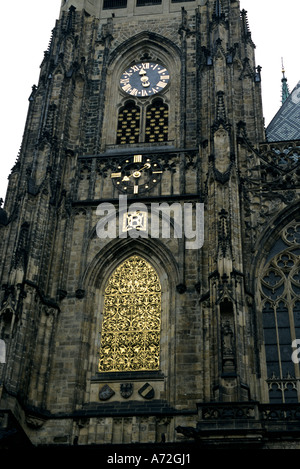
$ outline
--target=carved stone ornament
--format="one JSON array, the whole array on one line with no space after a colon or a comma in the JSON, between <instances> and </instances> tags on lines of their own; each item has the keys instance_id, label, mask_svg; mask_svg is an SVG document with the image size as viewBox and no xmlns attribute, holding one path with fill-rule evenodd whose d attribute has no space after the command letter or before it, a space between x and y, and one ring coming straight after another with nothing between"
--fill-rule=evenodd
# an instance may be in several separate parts
<instances>
[{"instance_id":1,"label":"carved stone ornament","mask_svg":"<svg viewBox=\"0 0 300 469\"><path fill-rule=\"evenodd\" d=\"M26 422L28 426L35 429L39 429L40 428L44 425L45 421L44 419L34 416L29 415L27 416L26 417Z\"/></svg>"},{"instance_id":2,"label":"carved stone ornament","mask_svg":"<svg viewBox=\"0 0 300 469\"><path fill-rule=\"evenodd\" d=\"M139 394L145 399L151 399L153 398L155 393L153 388L149 383L145 383L138 391Z\"/></svg>"},{"instance_id":3,"label":"carved stone ornament","mask_svg":"<svg viewBox=\"0 0 300 469\"><path fill-rule=\"evenodd\" d=\"M104 401L108 400L109 399L115 394L114 390L113 390L107 385L105 385L100 389L99 394L99 400Z\"/></svg>"},{"instance_id":4,"label":"carved stone ornament","mask_svg":"<svg viewBox=\"0 0 300 469\"><path fill-rule=\"evenodd\" d=\"M85 290L81 289L77 289L75 293L75 295L77 299L81 299L84 298L85 294Z\"/></svg>"},{"instance_id":5,"label":"carved stone ornament","mask_svg":"<svg viewBox=\"0 0 300 469\"><path fill-rule=\"evenodd\" d=\"M132 395L133 391L133 384L131 383L121 383L120 386L120 393L122 397L126 399L130 397Z\"/></svg>"}]
</instances>

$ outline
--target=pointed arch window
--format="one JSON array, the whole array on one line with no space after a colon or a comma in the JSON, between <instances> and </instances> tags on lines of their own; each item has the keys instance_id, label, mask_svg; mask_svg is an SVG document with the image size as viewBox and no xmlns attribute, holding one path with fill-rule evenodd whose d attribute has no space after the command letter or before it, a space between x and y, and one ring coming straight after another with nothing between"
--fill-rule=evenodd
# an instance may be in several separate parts
<instances>
[{"instance_id":1,"label":"pointed arch window","mask_svg":"<svg viewBox=\"0 0 300 469\"><path fill-rule=\"evenodd\" d=\"M132 101L128 101L122 109L121 107L118 118L117 139L117 144L130 144L139 142L140 124L140 108Z\"/></svg>"},{"instance_id":2,"label":"pointed arch window","mask_svg":"<svg viewBox=\"0 0 300 469\"><path fill-rule=\"evenodd\" d=\"M144 259L138 256L131 256L115 269L108 281L105 289L104 306L99 363L99 372L159 370L160 344L161 312L161 285L155 269Z\"/></svg>"},{"instance_id":3,"label":"pointed arch window","mask_svg":"<svg viewBox=\"0 0 300 469\"><path fill-rule=\"evenodd\" d=\"M262 319L264 334L265 351L270 402L299 402L300 394L300 377L299 364L292 361L292 342L296 339L300 339L300 223L294 222L282 231L280 239L276 242L271 251L260 282L260 287L262 303Z\"/></svg>"},{"instance_id":4,"label":"pointed arch window","mask_svg":"<svg viewBox=\"0 0 300 469\"><path fill-rule=\"evenodd\" d=\"M145 142L163 142L168 140L168 106L160 99L154 100L152 104L147 107L146 113L145 136Z\"/></svg>"},{"instance_id":5,"label":"pointed arch window","mask_svg":"<svg viewBox=\"0 0 300 469\"><path fill-rule=\"evenodd\" d=\"M144 142L151 143L165 142L168 141L169 129L169 111L168 106L161 98L155 98L150 104L138 106L134 101L129 101L120 109L118 117L117 137L116 142L118 144L132 144Z\"/></svg>"}]
</instances>

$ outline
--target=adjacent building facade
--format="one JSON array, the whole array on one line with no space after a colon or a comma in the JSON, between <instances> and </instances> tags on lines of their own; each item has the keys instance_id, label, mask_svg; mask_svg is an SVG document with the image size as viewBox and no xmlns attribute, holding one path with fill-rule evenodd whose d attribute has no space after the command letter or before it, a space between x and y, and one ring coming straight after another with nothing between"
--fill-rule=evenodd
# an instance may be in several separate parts
<instances>
[{"instance_id":1,"label":"adjacent building facade","mask_svg":"<svg viewBox=\"0 0 300 469\"><path fill-rule=\"evenodd\" d=\"M3 446L23 444L35 447L57 445L124 445L193 444L220 448L241 445L261 448L300 447L300 375L297 350L300 339L300 260L299 165L300 131L291 139L267 140L261 100L261 69L255 63L254 46L246 14L237 0L64 0L43 61L38 85L32 89L23 141L17 162L11 172L5 204L0 213L1 250L0 267L1 284L0 337L2 344L0 370L0 427Z\"/></svg>"}]
</instances>

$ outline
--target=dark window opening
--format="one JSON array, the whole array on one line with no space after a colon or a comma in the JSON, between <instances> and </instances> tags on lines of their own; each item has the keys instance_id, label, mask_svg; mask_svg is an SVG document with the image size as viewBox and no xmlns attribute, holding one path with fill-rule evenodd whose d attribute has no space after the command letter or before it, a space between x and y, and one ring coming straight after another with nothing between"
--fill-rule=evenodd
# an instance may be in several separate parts
<instances>
[{"instance_id":1,"label":"dark window opening","mask_svg":"<svg viewBox=\"0 0 300 469\"><path fill-rule=\"evenodd\" d=\"M127 0L104 0L103 5L103 9L109 9L126 8L127 6Z\"/></svg>"},{"instance_id":2,"label":"dark window opening","mask_svg":"<svg viewBox=\"0 0 300 469\"><path fill-rule=\"evenodd\" d=\"M134 144L143 142L150 143L168 142L168 126L169 114L168 105L164 103L162 99L156 99L145 108L137 106L134 101L127 101L125 105L120 109L118 117L117 135L116 144Z\"/></svg>"},{"instance_id":3,"label":"dark window opening","mask_svg":"<svg viewBox=\"0 0 300 469\"><path fill-rule=\"evenodd\" d=\"M145 142L164 142L168 140L168 106L161 101L163 100L157 100L147 107L146 115L145 138Z\"/></svg>"},{"instance_id":4,"label":"dark window opening","mask_svg":"<svg viewBox=\"0 0 300 469\"><path fill-rule=\"evenodd\" d=\"M137 1L136 5L139 6L148 6L160 4L162 3L162 0L137 0Z\"/></svg>"},{"instance_id":5,"label":"dark window opening","mask_svg":"<svg viewBox=\"0 0 300 469\"><path fill-rule=\"evenodd\" d=\"M140 110L138 106L136 106L134 102L130 101L120 110L118 119L117 138L117 144L127 144L138 143L139 139L140 127Z\"/></svg>"}]
</instances>

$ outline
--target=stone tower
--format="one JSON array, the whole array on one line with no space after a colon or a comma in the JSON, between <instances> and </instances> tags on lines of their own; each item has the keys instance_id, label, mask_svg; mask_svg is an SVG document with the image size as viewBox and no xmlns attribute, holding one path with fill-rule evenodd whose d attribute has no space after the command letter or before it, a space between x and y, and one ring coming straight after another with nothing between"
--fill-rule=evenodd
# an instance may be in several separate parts
<instances>
[{"instance_id":1,"label":"stone tower","mask_svg":"<svg viewBox=\"0 0 300 469\"><path fill-rule=\"evenodd\" d=\"M0 327L2 349L0 411L3 434L14 428L21 444L38 446L61 445L161 445L200 444L220 448L237 444L276 447L274 428L281 433L281 447L296 446L298 425L299 367L291 346L300 330L299 141L268 143L265 136L261 97L261 73L255 62L253 42L245 11L241 11L238 0L64 0L43 61L38 85L32 89L23 141L17 162L11 172L5 204L0 213L1 249L1 294Z\"/></svg>"}]
</instances>

